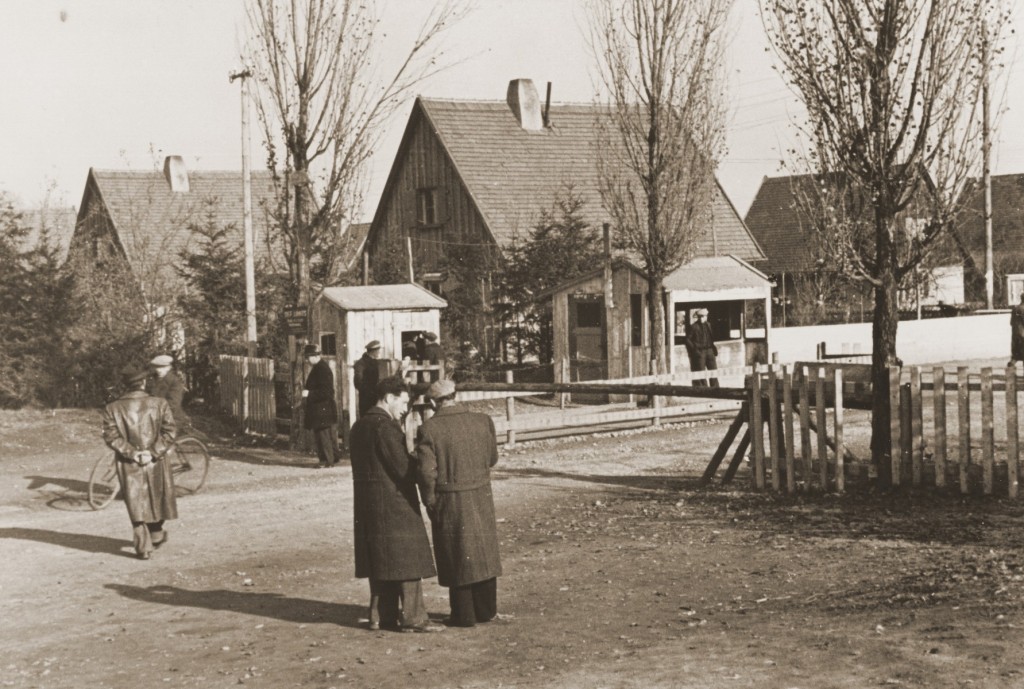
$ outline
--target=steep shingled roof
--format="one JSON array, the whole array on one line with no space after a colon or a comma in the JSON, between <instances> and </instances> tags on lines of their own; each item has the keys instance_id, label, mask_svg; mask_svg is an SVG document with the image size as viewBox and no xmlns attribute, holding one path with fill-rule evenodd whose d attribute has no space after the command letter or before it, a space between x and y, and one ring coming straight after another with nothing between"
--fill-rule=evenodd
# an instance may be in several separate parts
<instances>
[{"instance_id":1,"label":"steep shingled roof","mask_svg":"<svg viewBox=\"0 0 1024 689\"><path fill-rule=\"evenodd\" d=\"M417 102L432 125L494 237L502 245L531 228L541 208L550 207L560 191L569 183L583 202L582 216L596 226L608 218L601 204L598 182L598 119L606 110L601 106L553 104L550 109L550 127L541 131L523 130L504 101L457 101L420 98ZM696 253L700 256L735 254L747 260L760 261L765 256L719 185L714 208L713 230L702 237Z\"/></svg>"},{"instance_id":2,"label":"steep shingled roof","mask_svg":"<svg viewBox=\"0 0 1024 689\"><path fill-rule=\"evenodd\" d=\"M1020 257L1024 252L1024 173L991 176L992 197L993 253L997 259L1010 256ZM984 198L980 181L974 181L964 193L964 206L957 220L959 234L978 265L984 265L985 237L983 204Z\"/></svg>"},{"instance_id":3,"label":"steep shingled roof","mask_svg":"<svg viewBox=\"0 0 1024 689\"><path fill-rule=\"evenodd\" d=\"M189 192L173 192L161 171L142 171L90 169L90 175L117 231L118 237L130 260L134 251L143 246L157 250L175 262L181 251L191 244L192 234L188 229L189 222L202 223L212 209L214 221L220 226L232 226L241 246L243 218L241 173L236 171L189 170ZM257 257L266 254L268 232L271 222L270 213L276 202L274 183L270 171L253 171L251 177L252 201L252 217ZM88 210L84 198L78 221Z\"/></svg>"},{"instance_id":4,"label":"steep shingled roof","mask_svg":"<svg viewBox=\"0 0 1024 689\"><path fill-rule=\"evenodd\" d=\"M767 273L802 272L814 269L814 244L810 235L811 229L797 206L794 189L800 184L814 179L812 175L765 177L747 213L745 220L747 226L767 255L767 261L760 267Z\"/></svg>"}]
</instances>

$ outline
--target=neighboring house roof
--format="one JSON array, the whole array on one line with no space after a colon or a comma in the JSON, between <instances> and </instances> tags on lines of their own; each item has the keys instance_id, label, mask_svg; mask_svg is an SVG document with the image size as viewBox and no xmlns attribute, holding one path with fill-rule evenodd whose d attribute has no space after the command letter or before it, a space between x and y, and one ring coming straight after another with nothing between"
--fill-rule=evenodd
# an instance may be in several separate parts
<instances>
[{"instance_id":1,"label":"neighboring house roof","mask_svg":"<svg viewBox=\"0 0 1024 689\"><path fill-rule=\"evenodd\" d=\"M517 236L522 237L532 228L542 209L551 207L560 193L569 184L582 201L581 216L596 227L609 218L603 208L599 191L599 172L600 118L608 114L607 108L595 105L551 104L549 112L550 126L540 131L524 131L505 101L461 101L418 98L409 123L415 122L418 108L433 128L495 240L504 247ZM719 184L714 205L712 229L700 239L696 255L736 254L751 260L762 260L764 255Z\"/></svg>"},{"instance_id":2,"label":"neighboring house roof","mask_svg":"<svg viewBox=\"0 0 1024 689\"><path fill-rule=\"evenodd\" d=\"M997 258L1012 255L1019 256L1024 250L1024 173L991 176L992 200L992 236L993 252ZM957 225L959 235L979 267L984 265L985 238L983 189L979 180L974 180L965 191L963 208L958 218Z\"/></svg>"},{"instance_id":3,"label":"neighboring house roof","mask_svg":"<svg viewBox=\"0 0 1024 689\"><path fill-rule=\"evenodd\" d=\"M815 178L811 175L765 177L747 213L745 220L747 226L767 255L767 259L763 267L768 272L773 273L810 271L814 269L814 245L811 227L797 205L795 191L801 185Z\"/></svg>"},{"instance_id":4,"label":"neighboring house roof","mask_svg":"<svg viewBox=\"0 0 1024 689\"><path fill-rule=\"evenodd\" d=\"M340 241L340 254L337 261L338 272L342 274L358 269L357 263L363 252L371 223L350 223L342 234Z\"/></svg>"},{"instance_id":5,"label":"neighboring house roof","mask_svg":"<svg viewBox=\"0 0 1024 689\"><path fill-rule=\"evenodd\" d=\"M58 261L63 263L67 256L73 234L75 229L77 212L75 208L70 206L21 209L23 224L30 229L24 244L26 248L31 248L36 246L44 229L52 246L56 250Z\"/></svg>"},{"instance_id":6,"label":"neighboring house roof","mask_svg":"<svg viewBox=\"0 0 1024 689\"><path fill-rule=\"evenodd\" d=\"M571 289L588 282L604 274L605 266L601 266L557 285L541 292L537 296L538 299L552 295L559 292ZM647 275L643 270L627 259L621 257L617 257L612 260L612 267L613 271L623 270L631 270L645 280L647 279Z\"/></svg>"},{"instance_id":7,"label":"neighboring house roof","mask_svg":"<svg viewBox=\"0 0 1024 689\"><path fill-rule=\"evenodd\" d=\"M447 302L428 290L416 284L406 283L405 284L338 287L329 287L324 289L318 299L323 298L345 310L356 311L434 309L447 307Z\"/></svg>"},{"instance_id":8,"label":"neighboring house roof","mask_svg":"<svg viewBox=\"0 0 1024 689\"><path fill-rule=\"evenodd\" d=\"M163 171L147 171L91 169L78 219L79 224L90 211L89 196L93 185L114 226L117 237L130 262L134 262L140 252L156 253L174 263L194 239L188 228L189 223L203 224L212 210L214 220L220 227L233 226L231 234L237 237L241 247L243 220L243 193L241 172L235 171L193 170L188 172L188 191L177 192L172 190ZM256 257L267 254L268 232L277 198L273 179L270 171L253 171L251 175L252 213Z\"/></svg>"},{"instance_id":9,"label":"neighboring house roof","mask_svg":"<svg viewBox=\"0 0 1024 689\"><path fill-rule=\"evenodd\" d=\"M672 272L664 279L664 288L670 291L715 292L733 289L763 288L771 283L769 277L741 259L734 256L699 257Z\"/></svg>"}]
</instances>

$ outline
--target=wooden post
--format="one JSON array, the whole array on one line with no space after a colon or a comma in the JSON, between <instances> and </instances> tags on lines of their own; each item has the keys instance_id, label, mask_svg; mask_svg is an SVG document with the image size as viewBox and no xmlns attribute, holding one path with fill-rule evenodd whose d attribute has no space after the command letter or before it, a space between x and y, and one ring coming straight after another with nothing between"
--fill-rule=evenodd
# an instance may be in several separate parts
<instances>
[{"instance_id":1,"label":"wooden post","mask_svg":"<svg viewBox=\"0 0 1024 689\"><path fill-rule=\"evenodd\" d=\"M753 374L751 378L752 387L750 404L751 414L749 424L753 449L754 461L754 478L755 488L760 491L764 489L765 481L763 423L762 394L760 372L759 367L755 365Z\"/></svg>"},{"instance_id":2,"label":"wooden post","mask_svg":"<svg viewBox=\"0 0 1024 689\"><path fill-rule=\"evenodd\" d=\"M959 452L959 476L961 493L966 494L968 490L968 467L970 463L970 404L968 367L963 366L957 368L958 418Z\"/></svg>"},{"instance_id":3,"label":"wooden post","mask_svg":"<svg viewBox=\"0 0 1024 689\"><path fill-rule=\"evenodd\" d=\"M408 282L414 284L415 280L413 258L412 241L412 237L408 235L406 244L407 248L408 274Z\"/></svg>"},{"instance_id":4,"label":"wooden post","mask_svg":"<svg viewBox=\"0 0 1024 689\"><path fill-rule=\"evenodd\" d=\"M515 447L516 441L516 433L513 427L515 416L515 397L510 394L506 399L507 435L507 447L511 449ZM506 372L506 383L510 384L514 383L514 373L511 369Z\"/></svg>"},{"instance_id":5,"label":"wooden post","mask_svg":"<svg viewBox=\"0 0 1024 689\"><path fill-rule=\"evenodd\" d=\"M992 370L990 366L981 369L981 389L982 419L981 432L982 436L983 486L984 495L991 495L993 491L994 451L994 415Z\"/></svg>"},{"instance_id":6,"label":"wooden post","mask_svg":"<svg viewBox=\"0 0 1024 689\"><path fill-rule=\"evenodd\" d=\"M1018 497L1019 481L1019 442L1016 365L1006 367L1006 409L1005 413L1007 428L1007 457L1008 491L1009 497L1014 498Z\"/></svg>"},{"instance_id":7,"label":"wooden post","mask_svg":"<svg viewBox=\"0 0 1024 689\"><path fill-rule=\"evenodd\" d=\"M933 367L933 394L934 448L935 486L940 488L945 486L946 457L947 443L946 414L945 371L942 366Z\"/></svg>"},{"instance_id":8,"label":"wooden post","mask_svg":"<svg viewBox=\"0 0 1024 689\"><path fill-rule=\"evenodd\" d=\"M778 389L777 384L778 380L774 366L770 366L768 370L768 380L769 430L769 452L772 488L776 491L780 489L780 480L779 471L780 457L779 418Z\"/></svg>"},{"instance_id":9,"label":"wooden post","mask_svg":"<svg viewBox=\"0 0 1024 689\"><path fill-rule=\"evenodd\" d=\"M795 453L793 399L792 388L793 380L793 374L788 365L782 369L783 381L784 436L785 440L786 486L787 492L792 494L796 490L795 467Z\"/></svg>"},{"instance_id":10,"label":"wooden post","mask_svg":"<svg viewBox=\"0 0 1024 689\"><path fill-rule=\"evenodd\" d=\"M705 485L713 479L717 470L743 425L749 422L749 413L747 403L742 403L741 407L737 415L731 423L723 439L716 450L699 483L701 485Z\"/></svg>"},{"instance_id":11,"label":"wooden post","mask_svg":"<svg viewBox=\"0 0 1024 689\"><path fill-rule=\"evenodd\" d=\"M900 444L900 463L901 471L905 468L909 468L911 458L912 442L912 410L911 387L909 383L900 385L900 425L901 429Z\"/></svg>"},{"instance_id":12,"label":"wooden post","mask_svg":"<svg viewBox=\"0 0 1024 689\"><path fill-rule=\"evenodd\" d=\"M923 418L920 367L912 366L910 372L911 430L911 448L912 482L913 486L920 486L922 481L923 455L924 450L923 431Z\"/></svg>"},{"instance_id":13,"label":"wooden post","mask_svg":"<svg viewBox=\"0 0 1024 689\"><path fill-rule=\"evenodd\" d=\"M563 357L560 362L561 370L561 382L565 383L570 382L569 377L569 363L567 357ZM566 408L566 404L568 393L559 393L559 407L562 411Z\"/></svg>"},{"instance_id":14,"label":"wooden post","mask_svg":"<svg viewBox=\"0 0 1024 689\"><path fill-rule=\"evenodd\" d=\"M810 417L809 372L807 366L801 368L797 381L799 386L799 406L801 441L801 451L803 466L803 474L805 490L810 490L812 486L813 464L810 431Z\"/></svg>"},{"instance_id":15,"label":"wooden post","mask_svg":"<svg viewBox=\"0 0 1024 689\"><path fill-rule=\"evenodd\" d=\"M901 437L900 414L900 368L896 366L889 366L890 430L890 462L892 478L891 485L896 488L900 483L901 455L900 447ZM837 390L837 399L840 395L839 390Z\"/></svg>"},{"instance_id":16,"label":"wooden post","mask_svg":"<svg viewBox=\"0 0 1024 689\"><path fill-rule=\"evenodd\" d=\"M837 367L834 372L834 382L836 391L834 411L834 429L836 484L836 491L842 493L845 487L845 474L843 436L843 373L841 368Z\"/></svg>"},{"instance_id":17,"label":"wooden post","mask_svg":"<svg viewBox=\"0 0 1024 689\"><path fill-rule=\"evenodd\" d=\"M829 487L828 476L828 452L826 440L827 436L826 432L825 383L826 372L824 368L818 368L815 383L815 407L817 423L817 445L821 485L822 491L827 491Z\"/></svg>"}]
</instances>

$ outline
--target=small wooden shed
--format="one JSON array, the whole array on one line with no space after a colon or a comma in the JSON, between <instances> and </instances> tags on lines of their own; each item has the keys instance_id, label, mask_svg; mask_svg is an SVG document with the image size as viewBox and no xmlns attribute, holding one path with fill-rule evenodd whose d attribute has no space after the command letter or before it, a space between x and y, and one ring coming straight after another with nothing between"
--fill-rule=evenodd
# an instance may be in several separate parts
<instances>
[{"instance_id":1,"label":"small wooden shed","mask_svg":"<svg viewBox=\"0 0 1024 689\"><path fill-rule=\"evenodd\" d=\"M381 360L402 360L402 343L424 332L440 333L440 310L448 305L445 300L417 284L408 284L339 287L326 287L314 302L311 312L312 329L324 357L330 364L335 373L341 427L347 431L356 418L347 412L355 407L356 395L352 377L353 365L362 355L368 342L378 339L382 346Z\"/></svg>"},{"instance_id":2,"label":"small wooden shed","mask_svg":"<svg viewBox=\"0 0 1024 689\"><path fill-rule=\"evenodd\" d=\"M555 380L559 382L643 376L650 372L650 360L647 279L643 271L628 260L620 258L551 290L554 343ZM719 368L737 367L767 361L772 283L768 277L741 259L731 256L696 258L672 273L664 280L666 319L666 344L671 373L679 373L691 370L684 343L687 324L691 323L695 309L706 307L719 351Z\"/></svg>"}]
</instances>

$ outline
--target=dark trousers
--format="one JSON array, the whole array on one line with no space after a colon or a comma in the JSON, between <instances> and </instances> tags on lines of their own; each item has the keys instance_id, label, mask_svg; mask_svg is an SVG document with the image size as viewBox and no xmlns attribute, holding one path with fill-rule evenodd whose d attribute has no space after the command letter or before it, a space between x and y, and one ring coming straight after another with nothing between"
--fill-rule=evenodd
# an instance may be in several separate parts
<instances>
[{"instance_id":1,"label":"dark trousers","mask_svg":"<svg viewBox=\"0 0 1024 689\"><path fill-rule=\"evenodd\" d=\"M716 356L712 348L701 348L693 351L690 357L692 371L717 370L717 365ZM692 381L694 386L707 386L709 382L701 379ZM719 382L717 378L710 378L710 386L715 388L719 387Z\"/></svg>"},{"instance_id":2,"label":"dark trousers","mask_svg":"<svg viewBox=\"0 0 1024 689\"><path fill-rule=\"evenodd\" d=\"M467 585L450 587L450 606L451 610L450 623L459 626L472 626L477 623L489 622L497 615L496 584L496 577Z\"/></svg>"},{"instance_id":3,"label":"dark trousers","mask_svg":"<svg viewBox=\"0 0 1024 689\"><path fill-rule=\"evenodd\" d=\"M319 463L323 465L330 465L338 463L340 454L337 442L337 434L335 425L314 429L313 432L316 448L319 459Z\"/></svg>"},{"instance_id":4,"label":"dark trousers","mask_svg":"<svg viewBox=\"0 0 1024 689\"><path fill-rule=\"evenodd\" d=\"M393 581L377 580L370 578L371 598L369 616L371 625L377 623L382 628L421 626L427 622L428 618L422 593L422 584L420 579L405 581Z\"/></svg>"}]
</instances>

